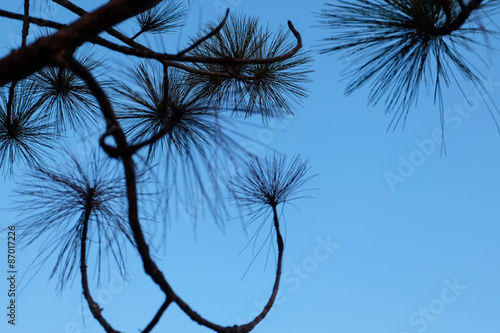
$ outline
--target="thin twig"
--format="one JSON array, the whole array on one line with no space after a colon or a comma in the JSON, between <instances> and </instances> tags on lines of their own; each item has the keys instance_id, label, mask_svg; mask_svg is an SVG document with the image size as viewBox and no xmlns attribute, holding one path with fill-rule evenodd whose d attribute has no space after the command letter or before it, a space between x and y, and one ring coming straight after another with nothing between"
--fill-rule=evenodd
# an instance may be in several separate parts
<instances>
[{"instance_id":1,"label":"thin twig","mask_svg":"<svg viewBox=\"0 0 500 333\"><path fill-rule=\"evenodd\" d=\"M130 40L134 40L135 39L147 30L144 29L142 29L135 34L135 35L130 38Z\"/></svg>"},{"instance_id":2,"label":"thin twig","mask_svg":"<svg viewBox=\"0 0 500 333\"><path fill-rule=\"evenodd\" d=\"M12 19L21 20L21 21L26 20L31 23L35 24L39 26L46 26L57 29L61 29L67 25L63 24L52 21L24 15L20 14L14 13L0 9L0 17L4 17Z\"/></svg>"},{"instance_id":3,"label":"thin twig","mask_svg":"<svg viewBox=\"0 0 500 333\"><path fill-rule=\"evenodd\" d=\"M158 311L152 320L148 325L142 332L143 333L149 333L159 321L161 317L165 311L172 302L171 300L167 298Z\"/></svg>"},{"instance_id":4,"label":"thin twig","mask_svg":"<svg viewBox=\"0 0 500 333\"><path fill-rule=\"evenodd\" d=\"M271 309L274 303L278 293L280 280L282 271L282 264L284 248L284 244L280 229L278 216L276 204L272 205L274 226L276 233L278 249L278 258L275 281L273 288L272 293L266 305L259 315L258 315L250 322L248 324L242 325L236 328L236 332L241 333L249 332L258 324L264 319Z\"/></svg>"},{"instance_id":5,"label":"thin twig","mask_svg":"<svg viewBox=\"0 0 500 333\"><path fill-rule=\"evenodd\" d=\"M91 312L94 317L101 325L105 329L107 333L121 333L115 330L105 319L102 314L102 310L92 297L90 291L88 284L87 270L86 257L86 245L88 229L88 225L91 213L92 207L93 195L93 191L91 188L89 193L87 195L85 207L85 213L83 223L83 228L81 236L80 268L82 277L82 281L83 293L86 300L89 306Z\"/></svg>"},{"instance_id":6,"label":"thin twig","mask_svg":"<svg viewBox=\"0 0 500 333\"><path fill-rule=\"evenodd\" d=\"M24 13L23 18L22 37L22 42L21 47L25 47L27 43L27 37L29 33L29 20L27 19L29 16L29 12L30 4L29 0L25 0L24 3Z\"/></svg>"}]
</instances>

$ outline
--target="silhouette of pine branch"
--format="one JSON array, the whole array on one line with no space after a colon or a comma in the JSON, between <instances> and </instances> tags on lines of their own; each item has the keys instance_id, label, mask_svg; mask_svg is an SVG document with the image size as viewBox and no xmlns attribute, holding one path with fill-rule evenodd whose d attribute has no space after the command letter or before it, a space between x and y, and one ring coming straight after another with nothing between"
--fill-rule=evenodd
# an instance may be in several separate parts
<instances>
[{"instance_id":1,"label":"silhouette of pine branch","mask_svg":"<svg viewBox=\"0 0 500 333\"><path fill-rule=\"evenodd\" d=\"M292 114L293 106L307 96L307 91L302 85L308 81L307 75L310 71L308 65L311 59L307 53L300 52L290 57L279 61L269 63L222 64L203 63L195 65L198 69L214 73L230 73L229 77L221 75L198 75L192 72L188 76L187 81L197 95L221 104L221 108L232 110L236 113L242 113L246 116L259 113L264 119ZM291 49L293 44L290 34L281 28L274 34L266 28L260 26L257 18L242 16L230 15L226 23L215 37L206 40L198 46L185 54L189 56L228 59L228 63L230 59L262 59L275 57ZM210 23L192 40L197 40L217 28L217 23Z\"/></svg>"},{"instance_id":2,"label":"silhouette of pine branch","mask_svg":"<svg viewBox=\"0 0 500 333\"><path fill-rule=\"evenodd\" d=\"M477 35L495 33L480 24L479 18L486 15L486 9L494 5L494 1L472 0L465 4L455 0L442 0L438 1L426 0L367 0L345 1L341 0L334 4L327 4L319 15L321 27L331 31L331 37L326 38L322 53L333 53L342 52L349 58L350 66L343 76L352 78L346 89L347 96L365 85L371 87L368 98L369 104L376 104L382 100L385 104L388 112L395 111L390 127L396 128L399 123L403 124L411 107L416 104L420 86L424 84L434 86L434 102L442 101L442 84L449 86L453 81L460 85L459 77L482 87L483 78L468 55L475 55L482 62L473 45L478 44Z\"/></svg>"},{"instance_id":3,"label":"silhouette of pine branch","mask_svg":"<svg viewBox=\"0 0 500 333\"><path fill-rule=\"evenodd\" d=\"M19 196L16 209L24 216L18 224L19 229L23 231L25 246L43 238L39 253L33 264L38 265L48 261L51 257L55 257L55 265L52 270L51 278L57 277L59 290L63 290L67 283L72 282L80 260L80 248L86 213L88 216L88 247L89 251L94 247L96 268L99 274L103 261L113 261L124 276L126 275L125 256L126 243L134 244L125 216L127 211L126 198L126 189L123 178L116 170L115 166L108 160L99 159L95 154L90 162L82 163L79 158L70 152L68 163L58 163L51 167L37 169L23 181L19 183L19 187L16 191Z\"/></svg>"},{"instance_id":4,"label":"silhouette of pine branch","mask_svg":"<svg viewBox=\"0 0 500 333\"><path fill-rule=\"evenodd\" d=\"M0 92L1 96L0 107L0 167L5 177L12 176L17 167L21 167L36 168L43 164L48 152L52 148L53 136L53 126L46 118L40 102L35 96L33 86L24 80L16 83L12 90L2 87Z\"/></svg>"},{"instance_id":5,"label":"silhouette of pine branch","mask_svg":"<svg viewBox=\"0 0 500 333\"><path fill-rule=\"evenodd\" d=\"M173 197L177 198L175 207L185 206L194 223L197 215L207 207L220 223L225 210L224 200L221 192L229 165L238 164L249 155L239 143L228 135L229 121L222 115L217 107L202 97L196 96L185 82L185 76L176 69L170 69L157 63L144 62L129 71L137 86L122 84L116 90L120 100L117 116L125 132L132 144L141 144L148 142L145 146L147 160L157 160L165 162L167 194L166 203Z\"/></svg>"},{"instance_id":6,"label":"silhouette of pine branch","mask_svg":"<svg viewBox=\"0 0 500 333\"><path fill-rule=\"evenodd\" d=\"M250 216L259 216L268 212L270 207L276 207L281 204L288 203L292 201L303 197L300 193L304 192L300 188L309 180L315 176L308 176L309 168L306 161L302 161L299 156L294 156L289 163L286 156L275 153L274 155L268 155L264 159L254 158L241 170L230 181L229 185L232 196L238 205L248 210Z\"/></svg>"},{"instance_id":7,"label":"silhouette of pine branch","mask_svg":"<svg viewBox=\"0 0 500 333\"><path fill-rule=\"evenodd\" d=\"M173 28L180 16L176 8L155 11L161 6L141 15L160 1L156 0L114 0L89 13L66 0L53 0L82 17L69 25L47 22L50 26L60 30L10 53L0 61L0 83L12 82L5 105L4 128L10 139L18 137L16 111L18 105L15 81L29 77L32 91L28 96L36 100L37 113L47 130L55 120L57 133L50 132L52 139L67 129L78 130L92 123L99 108L106 123L106 131L100 136L99 143L108 156L105 162L95 158L86 164L70 153L70 166L59 163L49 167L35 167L33 174L20 184L17 192L22 198L16 208L25 216L18 226L27 245L40 241L42 245L33 265L41 265L54 258L51 278L57 277L60 291L73 279L79 259L84 294L94 316L107 332L116 332L102 315L100 307L92 298L88 284L87 262L95 262L99 282L102 262L112 262L125 274L124 251L130 244L135 247L143 263L144 270L162 290L166 299L144 331L151 331L171 302L175 303L195 322L218 332L249 332L267 315L276 297L279 286L284 246L275 205L286 201L280 196L269 202L272 209L278 248L278 264L272 293L264 309L247 325L225 327L212 323L197 313L175 293L151 256L148 237L144 232L144 219L139 208L143 199L139 190L141 173L137 171L137 154L146 151L148 158L165 158L167 173L177 181L178 169L183 173L179 190L186 194L186 205L196 211L200 206L193 193L199 192L214 214L224 201L217 195L221 175L226 169L220 167L221 161L228 170L233 162L249 156L235 139L229 136L221 116L228 110L246 115L261 114L264 119L292 112L292 102L299 102L307 93L300 84L306 81L308 56L298 52L302 45L300 35L289 21L290 35L281 30L275 35L244 18L229 27L224 20L212 28L208 27L179 54L160 54L138 43L115 30L111 27L137 14L141 32L161 33ZM96 81L95 63L85 58L74 59L75 50L89 40L115 51L144 58L156 59L163 67L158 71L141 64L133 74L140 89L136 91L126 86L121 88L128 100L117 114L105 90L106 83ZM41 24L40 20L29 16L25 0L25 14L21 16L6 12L0 15L24 21L23 34L25 40L30 22ZM128 46L115 44L96 36L105 30ZM203 78L222 82L214 92L209 85L203 86ZM117 175L114 158L122 163L124 175ZM300 174L287 179L294 184ZM219 45L218 52L212 52L211 45ZM30 125L36 125L35 118L30 118ZM241 39L233 33L241 33Z\"/></svg>"},{"instance_id":8,"label":"silhouette of pine branch","mask_svg":"<svg viewBox=\"0 0 500 333\"><path fill-rule=\"evenodd\" d=\"M139 27L139 31L131 38L133 40L143 33L150 33L159 34L172 32L176 29L180 28L184 25L183 21L187 13L187 9L182 2L175 0L169 0L167 1L163 1L154 7L141 13L135 18Z\"/></svg>"},{"instance_id":9,"label":"silhouette of pine branch","mask_svg":"<svg viewBox=\"0 0 500 333\"><path fill-rule=\"evenodd\" d=\"M69 128L80 134L91 129L95 128L101 118L99 109L95 98L83 80L72 72L60 66L50 66L44 68L37 72L29 78L33 82L34 88L34 92L40 100L41 106L48 111L49 118L54 120L56 133L62 134ZM76 57L79 61L92 72L102 73L99 69L102 64L96 60L97 56L88 49L78 49ZM105 87L109 85L109 81L104 81L100 83Z\"/></svg>"}]
</instances>

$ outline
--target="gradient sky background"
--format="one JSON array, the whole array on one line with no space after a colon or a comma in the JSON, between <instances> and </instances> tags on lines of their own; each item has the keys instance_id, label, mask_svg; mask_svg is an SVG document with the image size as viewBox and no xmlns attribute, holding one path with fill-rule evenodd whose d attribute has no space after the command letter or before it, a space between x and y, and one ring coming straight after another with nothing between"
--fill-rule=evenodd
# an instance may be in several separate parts
<instances>
[{"instance_id":1,"label":"gradient sky background","mask_svg":"<svg viewBox=\"0 0 500 333\"><path fill-rule=\"evenodd\" d=\"M444 92L444 109L466 111L450 113L451 121L445 124L447 157L440 156L440 144L430 145L426 154L422 153L421 143L430 141L435 130L440 128L438 109L433 106L431 90L422 90L418 106L411 111L404 131L385 132L391 116L385 115L383 106L367 107L367 88L347 97L342 94L346 81L340 81L346 58L318 54L319 45L328 32L318 28L314 13L320 11L323 1L194 0L182 37L170 37L165 49L172 51L185 44L200 23L215 19L225 8L257 16L273 30L291 20L303 37L305 50L311 50L314 58L310 96L297 110L295 118L274 123L270 128L259 126L246 129L248 135L284 153L300 155L309 159L312 173L319 173L306 187L318 189L310 193L315 198L299 200L285 210L286 246L281 294L272 312L253 332L404 333L448 333L467 332L498 333L500 329L500 232L499 221L500 175L500 135L485 103L478 98L473 86L464 83L463 90L473 105L469 105L456 86ZM191 221L174 221L169 225L166 247L167 255L159 258L160 265L175 290L199 313L210 320L225 325L239 324L252 318L268 298L273 282L274 258L271 253L266 268L267 246L260 254L244 278L240 280L255 255L248 249L239 254L249 240L238 220L227 221L224 234L210 219L199 218L195 232ZM0 286L0 332L58 333L104 332L89 315L77 276L72 288L58 296L54 281L48 283L50 265L42 269L27 286L23 279L23 290L18 299L17 327L6 324L6 263L5 259L0 264L1 273ZM104 314L119 331L136 332L147 324L164 299L159 290L144 273L133 251L128 252L131 281L124 283L112 278L94 290L94 296L104 308ZM155 332L208 332L172 306L163 317ZM484 53L489 67L478 65L490 83L492 99L499 105L500 73L497 62L498 53L491 50ZM16 212L9 211L14 183L5 181L0 192L2 227L16 222ZM5 55L20 30L20 24L1 19L0 52ZM34 247L18 253L19 271L25 274L38 249ZM75 17L54 5L50 11L55 21L70 21ZM390 185L386 179L387 171L396 174L400 171L405 181ZM21 0L1 4L1 8L21 12ZM87 9L95 8L100 1L74 1ZM0 253L6 253L6 234L0 236ZM410 159L417 159L417 165L409 168L402 165ZM133 26L123 25L122 30L132 36ZM39 1L33 13L38 15L45 1ZM498 40L490 39L491 48L499 47Z\"/></svg>"}]
</instances>

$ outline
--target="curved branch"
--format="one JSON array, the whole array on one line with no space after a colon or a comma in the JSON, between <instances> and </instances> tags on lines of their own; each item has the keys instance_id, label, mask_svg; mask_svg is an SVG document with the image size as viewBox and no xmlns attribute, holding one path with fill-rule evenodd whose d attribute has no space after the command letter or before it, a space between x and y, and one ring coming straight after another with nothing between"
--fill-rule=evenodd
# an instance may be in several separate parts
<instances>
[{"instance_id":1,"label":"curved branch","mask_svg":"<svg viewBox=\"0 0 500 333\"><path fill-rule=\"evenodd\" d=\"M133 154L142 148L151 145L155 143L159 140L161 139L173 129L174 125L170 122L159 131L148 139L145 140L136 144L131 145L129 148L130 153Z\"/></svg>"},{"instance_id":2,"label":"curved branch","mask_svg":"<svg viewBox=\"0 0 500 333\"><path fill-rule=\"evenodd\" d=\"M154 318L146 328L144 332L149 332L157 323L170 303L175 300L176 296L168 284L163 275L151 258L149 252L149 248L146 242L139 222L135 168L124 133L119 124L109 100L102 89L89 71L74 59L61 60L61 64L68 68L85 81L87 85L97 99L103 113L108 123L108 129L101 139L102 141L108 135L113 135L117 144L117 149L121 152L120 156L124 166L126 179L127 197L129 205L129 221L139 253L143 262L145 271L161 288L165 292L167 299L158 311ZM115 331L108 331L105 325L108 325L103 318L99 321L100 309L97 304L93 301L88 293L89 306L93 312L94 316L109 333L119 333ZM82 265L82 284L87 283L86 278L86 274L83 270L87 266Z\"/></svg>"},{"instance_id":3,"label":"curved branch","mask_svg":"<svg viewBox=\"0 0 500 333\"><path fill-rule=\"evenodd\" d=\"M115 126L111 125L112 126L109 126L105 133L100 136L99 140L99 144L108 155L110 157L115 158L119 158L121 155L119 150L115 147L108 145L105 141L106 138L113 135L114 134Z\"/></svg>"},{"instance_id":4,"label":"curved branch","mask_svg":"<svg viewBox=\"0 0 500 333\"><path fill-rule=\"evenodd\" d=\"M85 206L85 213L83 223L83 228L81 236L80 271L81 269L82 281L83 293L86 300L89 306L91 312L94 317L101 325L105 329L107 333L121 333L115 330L106 320L102 315L102 310L98 304L94 300L91 295L90 290L88 284L87 269L86 260L86 245L88 229L88 225L92 208L92 199L93 201L92 190L88 195Z\"/></svg>"},{"instance_id":5,"label":"curved branch","mask_svg":"<svg viewBox=\"0 0 500 333\"><path fill-rule=\"evenodd\" d=\"M176 303L195 321L200 324L219 332L223 332L226 328L222 326L214 324L203 318L190 308L173 290L166 280L163 274L152 259L149 251L149 247L146 241L139 221L138 210L138 200L136 176L135 168L130 148L125 140L125 136L117 120L116 116L106 95L89 71L74 59L59 59L59 62L84 80L89 88L95 96L108 123L108 128L115 127L110 133L114 137L117 144L117 148L121 153L120 157L124 167L126 181L129 222L137 247L138 251L143 263L144 270L162 290L171 301Z\"/></svg>"},{"instance_id":6,"label":"curved branch","mask_svg":"<svg viewBox=\"0 0 500 333\"><path fill-rule=\"evenodd\" d=\"M276 274L275 282L273 288L271 296L266 305L262 311L253 321L246 325L243 325L243 328L247 326L253 328L267 315L274 303L278 292L279 286L282 270L282 264L284 248L284 244L280 229L277 211L276 205L272 205L273 213L273 220L276 233L278 249L278 258Z\"/></svg>"},{"instance_id":7,"label":"curved branch","mask_svg":"<svg viewBox=\"0 0 500 333\"><path fill-rule=\"evenodd\" d=\"M117 144L117 148L120 153L121 160L124 166L126 182L129 220L129 223L134 236L138 251L142 259L145 272L159 285L166 295L169 303L176 300L178 298L173 291L165 279L162 272L158 268L150 256L149 247L144 237L138 215L138 200L136 176L135 167L129 147L126 141L125 135L118 122L115 114L108 98L100 86L89 71L74 59L72 58L68 60L64 59L59 59L60 64L71 70L85 82L96 98L100 106L104 116L108 124L108 130L105 135L113 135ZM164 312L161 307L159 317Z\"/></svg>"},{"instance_id":8,"label":"curved branch","mask_svg":"<svg viewBox=\"0 0 500 333\"><path fill-rule=\"evenodd\" d=\"M39 18L28 16L26 17L20 14L14 13L0 9L0 17L4 17L17 20L27 19L31 23L35 24L42 27L47 26L58 30L67 26L66 24L62 24L57 22ZM96 36L88 41L102 46L112 50L126 54L126 53L129 48L116 44L98 36ZM106 31L107 33L134 48L147 48L115 30L111 28ZM89 13L68 1L54 0L53 1L66 7L76 13L82 16Z\"/></svg>"},{"instance_id":9,"label":"curved branch","mask_svg":"<svg viewBox=\"0 0 500 333\"><path fill-rule=\"evenodd\" d=\"M223 27L230 11L228 9L224 18L220 24L210 33L202 38L186 49L176 54L158 53L124 35L112 28L106 30L107 33L131 47L126 47L109 42L104 43L98 42L101 45L115 51L128 55L136 56L142 58L147 58L166 61L177 61L197 63L205 63L226 64L230 65L235 64L265 64L280 61L288 58L294 55L302 46L302 41L301 36L290 21L287 22L290 30L297 40L296 46L288 52L282 55L270 58L239 59L235 58L219 58L203 57L185 56L184 54L215 34ZM86 11L67 0L52 0L78 15L82 16L88 13ZM219 75L222 73L214 73L206 71L202 71L189 67L182 67L178 64L167 63L171 66L187 70L191 72L206 75Z\"/></svg>"},{"instance_id":10,"label":"curved branch","mask_svg":"<svg viewBox=\"0 0 500 333\"><path fill-rule=\"evenodd\" d=\"M219 333L245 333L249 332L264 319L272 307L276 299L279 288L280 278L281 280L283 254L284 250L284 244L280 229L276 205L272 205L274 226L276 233L278 249L278 259L275 280L271 295L266 305L259 315L258 315L250 322L246 324L226 327L221 327L206 320L193 310L184 302L179 297L175 301L178 305L191 319L201 325L203 325L212 329Z\"/></svg>"},{"instance_id":11,"label":"curved branch","mask_svg":"<svg viewBox=\"0 0 500 333\"><path fill-rule=\"evenodd\" d=\"M273 218L274 226L276 233L278 249L278 259L276 272L276 276L273 288L272 293L266 305L260 314L253 320L249 323L241 326L237 328L237 332L240 333L248 332L251 330L264 319L271 309L276 299L279 288L282 270L282 263L284 248L284 244L282 236L280 231L279 222L276 205L272 205L273 213Z\"/></svg>"},{"instance_id":12,"label":"curved branch","mask_svg":"<svg viewBox=\"0 0 500 333\"><path fill-rule=\"evenodd\" d=\"M108 129L112 126L117 126L114 130L109 132L114 136L117 143L117 149L122 152L121 159L124 166L125 172L127 192L127 198L129 206L129 223L133 233L137 248L143 262L143 266L145 271L162 290L166 295L169 303L174 302L194 321L217 332L228 333L236 332L241 333L245 333L250 331L267 315L275 301L279 286L282 268L282 261L284 246L282 237L280 232L277 212L275 206L273 206L274 218L274 226L277 234L278 254L278 263L275 281L270 299L261 313L250 323L240 326L224 327L213 323L202 317L196 312L175 293L151 257L148 245L143 234L138 215L138 200L135 167L132 158L133 152L131 151L133 146L128 146L126 142L125 137L107 97L102 90L102 89L89 72L74 59L70 59L66 66L72 70L86 82L89 88L95 95L108 122ZM164 303L165 308L169 305ZM157 313L158 318L162 315Z\"/></svg>"}]
</instances>

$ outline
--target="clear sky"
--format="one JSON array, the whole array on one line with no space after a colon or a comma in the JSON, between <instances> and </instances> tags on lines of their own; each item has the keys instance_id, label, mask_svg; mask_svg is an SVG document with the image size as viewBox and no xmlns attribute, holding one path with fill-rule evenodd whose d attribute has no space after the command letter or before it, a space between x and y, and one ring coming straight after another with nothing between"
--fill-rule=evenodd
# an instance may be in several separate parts
<instances>
[{"instance_id":1,"label":"clear sky","mask_svg":"<svg viewBox=\"0 0 500 333\"><path fill-rule=\"evenodd\" d=\"M296 111L295 118L245 129L246 134L282 152L309 158L312 173L319 174L306 187L313 198L300 200L285 209L286 245L281 293L272 312L253 332L402 333L450 333L465 332L498 333L500 329L500 229L499 222L500 176L500 135L485 103L479 99L474 87L464 83L463 91L471 103L454 86L444 92L444 106L450 116L445 124L447 156L442 156L433 134L440 126L438 109L432 105L432 93L423 89L417 106L412 108L404 131L385 132L390 119L382 106L367 106L368 91L363 89L346 98L343 93L346 82L340 79L346 58L318 54L320 40L329 33L318 28L313 12L319 12L324 1L213 0L193 3L186 27L179 38L173 36L164 44L167 50L176 51L200 24L213 19L229 6L233 11L257 16L273 30L290 19L303 37L304 47L314 58L310 95ZM210 218L199 217L194 231L192 221L180 219L169 224L165 247L159 250L158 262L174 289L201 315L224 326L247 322L261 309L271 290L275 260L266 246L241 281L255 254L249 248L240 253L251 237L242 231L239 219L227 221L223 233ZM47 333L104 332L89 315L78 278L61 296L55 292L55 281L49 282L50 266L41 269L28 285L28 266L38 252L37 246L18 253L19 271L26 274L18 301L17 326L7 325L6 310L7 302L6 261L0 262L0 332ZM144 273L133 251L127 251L131 280L125 284L113 277L92 290L108 319L119 331L136 332L145 327L163 300L161 292ZM201 333L211 331L193 323L173 305L163 317L155 332L182 332ZM493 99L499 107L500 72L497 62L498 53L491 50L484 53L489 67L477 65L489 82ZM1 227L15 223L16 214L10 210L14 182L4 181L1 192ZM6 54L21 26L1 19L0 54ZM73 16L53 5L51 12L55 21L70 21ZM0 257L6 258L6 233L0 235ZM87 9L95 8L100 1L74 1ZM21 5L10 1L0 7L21 12ZM499 48L497 39L489 39L492 48ZM125 24L121 29L132 35L133 29Z\"/></svg>"}]
</instances>

